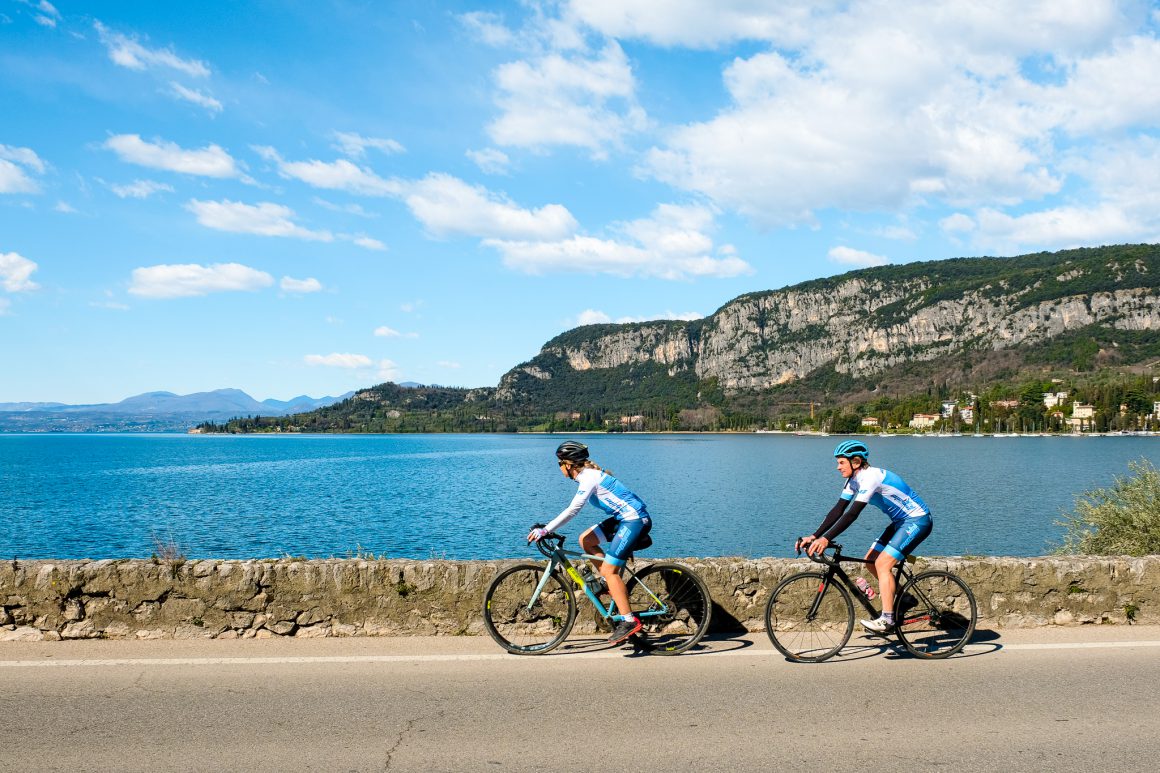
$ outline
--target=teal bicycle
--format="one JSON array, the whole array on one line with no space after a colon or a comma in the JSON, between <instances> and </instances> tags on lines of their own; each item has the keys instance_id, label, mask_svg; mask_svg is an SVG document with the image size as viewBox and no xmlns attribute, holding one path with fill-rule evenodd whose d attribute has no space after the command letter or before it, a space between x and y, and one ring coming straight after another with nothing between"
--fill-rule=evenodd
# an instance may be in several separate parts
<instances>
[{"instance_id":1,"label":"teal bicycle","mask_svg":"<svg viewBox=\"0 0 1160 773\"><path fill-rule=\"evenodd\" d=\"M591 602L600 618L612 624L623 619L612 600L601 601L598 585L599 576L582 573L570 559L598 560L602 557L563 549L564 536L550 532L534 544L547 561L542 563L522 563L502 571L491 584L486 593L483 608L485 626L493 639L508 652L526 655L547 653L563 642L572 630L577 614L576 588ZM660 655L675 655L686 651L698 643L709 628L712 604L706 585L691 569L678 563L661 562L648 565L638 572L630 566L623 567L631 607L644 624L642 632L633 643L636 648ZM649 541L635 549L648 547Z\"/></svg>"}]
</instances>

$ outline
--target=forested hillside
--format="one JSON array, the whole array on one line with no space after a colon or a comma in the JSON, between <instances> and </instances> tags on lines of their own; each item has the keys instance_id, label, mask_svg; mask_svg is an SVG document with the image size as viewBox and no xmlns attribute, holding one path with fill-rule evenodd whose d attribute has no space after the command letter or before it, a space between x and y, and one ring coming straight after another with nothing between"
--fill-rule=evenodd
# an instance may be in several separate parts
<instances>
[{"instance_id":1,"label":"forested hillside","mask_svg":"<svg viewBox=\"0 0 1160 773\"><path fill-rule=\"evenodd\" d=\"M1148 427L1157 390L1151 367L1160 360L1160 245L1122 245L1006 258L970 258L870 268L791 287L742 295L702 320L582 326L549 340L536 357L509 370L496 388L468 389L382 385L361 391L344 402L310 413L203 425L205 431L335 431L339 432L684 429L856 428L860 417L872 416L887 426L906 428L914 413L951 412L945 419L957 426L1068 431L1072 402L1094 405L1091 430ZM1066 405L1047 407L1042 394L1068 392Z\"/></svg>"}]
</instances>

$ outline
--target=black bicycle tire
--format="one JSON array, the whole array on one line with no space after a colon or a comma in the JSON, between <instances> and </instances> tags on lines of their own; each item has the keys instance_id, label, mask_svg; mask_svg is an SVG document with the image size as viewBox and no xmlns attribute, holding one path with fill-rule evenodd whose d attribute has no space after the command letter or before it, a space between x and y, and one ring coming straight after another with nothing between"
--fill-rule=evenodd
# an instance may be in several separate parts
<instances>
[{"instance_id":1,"label":"black bicycle tire","mask_svg":"<svg viewBox=\"0 0 1160 773\"><path fill-rule=\"evenodd\" d=\"M708 630L712 616L712 600L704 581L688 566L671 562L662 562L650 565L628 580L629 602L637 612L646 611L648 604L656 604L641 589L641 584L660 596L672 610L670 614L662 617L642 617L643 630L648 646L644 649L652 655L676 655L687 651L699 642ZM691 618L695 624L691 632L682 634L672 629L679 619L685 626Z\"/></svg>"},{"instance_id":2,"label":"black bicycle tire","mask_svg":"<svg viewBox=\"0 0 1160 773\"><path fill-rule=\"evenodd\" d=\"M535 655L547 653L564 641L572 630L577 614L577 606L575 598L569 586L559 573L554 573L548 579L544 592L548 594L563 594L555 597L563 601L567 612L557 632L547 641L529 644L521 644L504 635L493 618L493 606L497 606L496 593L504 584L517 574L532 573L522 585L533 590L545 569L545 565L528 563L514 566L502 571L491 583L486 592L483 605L483 619L488 633L502 648L514 654ZM513 608L509 613L517 615L517 610ZM519 598L517 593L512 599ZM530 592L524 598L530 597Z\"/></svg>"},{"instance_id":3,"label":"black bicycle tire","mask_svg":"<svg viewBox=\"0 0 1160 773\"><path fill-rule=\"evenodd\" d=\"M800 572L782 580L774 589L766 605L764 618L767 634L775 648L788 659L797 662L822 662L837 654L848 642L853 632L854 624L854 606L848 590L839 581L832 579L826 583L826 574L821 572ZM807 656L801 654L803 648L790 646L790 634L801 635L804 629L805 615L818 589L824 582L828 585L823 592L827 594L834 592L845 603L846 621L844 633L836 640L831 638L829 648L821 653ZM783 631L779 639L779 622L796 619L801 618L795 631ZM808 587L800 590L801 598L789 599L791 592L798 592L796 586L801 583L809 583ZM774 610L780 598L783 603L781 607L785 612Z\"/></svg>"},{"instance_id":4,"label":"black bicycle tire","mask_svg":"<svg viewBox=\"0 0 1160 773\"><path fill-rule=\"evenodd\" d=\"M971 638L977 623L977 602L969 586L959 577L952 572L939 570L931 570L918 573L903 586L899 595L899 607L905 606L903 600L914 597L913 590L921 581L939 578L961 589L957 595L967 600L970 611L969 621L964 631L957 634L959 640L946 648L935 651L919 647L918 630L907 630L906 618L913 612L910 608L896 610L896 632L902 644L913 656L923 659L943 659L961 651ZM963 617L959 610L952 610L934 614L936 626L943 619L952 620Z\"/></svg>"}]
</instances>

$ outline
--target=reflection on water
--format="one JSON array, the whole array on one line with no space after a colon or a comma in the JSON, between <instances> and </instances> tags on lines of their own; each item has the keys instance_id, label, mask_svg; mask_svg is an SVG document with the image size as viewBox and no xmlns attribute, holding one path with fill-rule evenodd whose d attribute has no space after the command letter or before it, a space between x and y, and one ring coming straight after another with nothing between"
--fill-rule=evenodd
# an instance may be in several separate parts
<instances>
[{"instance_id":1,"label":"reflection on water","mask_svg":"<svg viewBox=\"0 0 1160 773\"><path fill-rule=\"evenodd\" d=\"M558 473L552 452L563 437L546 435L250 436L240 437L149 435L0 435L0 558L148 557L160 542L175 542L187 557L347 556L358 553L413 558L491 558L531 556L522 539L531 523L554 517L568 502L576 486ZM771 434L739 435L586 435L594 460L616 473L647 502L654 519L652 556L786 556L797 535L812 532L837 497L842 483L831 454L838 438ZM1042 555L1057 542L1062 530L1056 523L1080 493L1127 474L1127 462L1144 457L1160 466L1160 439L1144 437L1060 438L1054 437L869 438L873 462L901 474L934 510L935 529L920 551L928 555ZM841 539L851 552L862 550L884 527L886 517L870 508ZM572 536L600 518L597 510L588 507L564 530Z\"/></svg>"}]
</instances>

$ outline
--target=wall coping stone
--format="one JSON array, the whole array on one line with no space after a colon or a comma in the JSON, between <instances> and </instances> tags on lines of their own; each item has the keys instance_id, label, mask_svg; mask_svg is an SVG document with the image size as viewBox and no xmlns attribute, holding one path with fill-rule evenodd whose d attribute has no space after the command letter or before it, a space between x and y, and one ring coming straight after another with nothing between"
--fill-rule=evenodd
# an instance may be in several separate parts
<instances>
[{"instance_id":1,"label":"wall coping stone","mask_svg":"<svg viewBox=\"0 0 1160 773\"><path fill-rule=\"evenodd\" d=\"M94 638L122 639L393 636L416 635L484 635L481 613L483 592L499 571L521 560L469 561L347 558L323 559L211 559L187 560L136 559L0 561L0 641ZM960 575L971 587L978 604L980 629L1092 624L1160 624L1160 556L1132 557L1058 556L1029 558L948 556L919 558L916 569L945 569ZM815 566L806 559L715 557L672 559L688 564L705 580L714 601L714 631L763 630L764 605L772 588L786 576ZM593 621L582 600L577 632Z\"/></svg>"}]
</instances>

